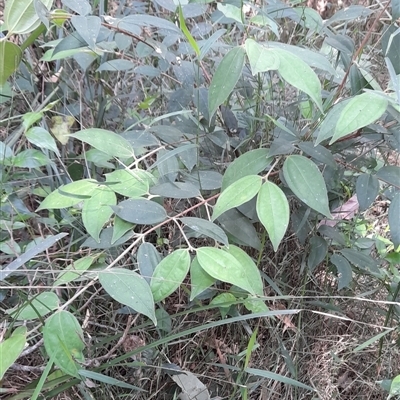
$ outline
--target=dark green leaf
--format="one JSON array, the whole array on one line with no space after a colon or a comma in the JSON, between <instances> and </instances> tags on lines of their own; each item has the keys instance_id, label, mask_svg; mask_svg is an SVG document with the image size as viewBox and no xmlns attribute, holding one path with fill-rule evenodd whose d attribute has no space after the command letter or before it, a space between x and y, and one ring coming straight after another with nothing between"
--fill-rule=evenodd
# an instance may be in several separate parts
<instances>
[{"instance_id":1,"label":"dark green leaf","mask_svg":"<svg viewBox=\"0 0 400 400\"><path fill-rule=\"evenodd\" d=\"M368 209L368 208L375 200L378 194L379 190L379 183L378 179L374 176L367 173L365 173L360 175L357 179L356 186L356 191L358 203L359 203L360 211L364 211Z\"/></svg>"},{"instance_id":2,"label":"dark green leaf","mask_svg":"<svg viewBox=\"0 0 400 400\"><path fill-rule=\"evenodd\" d=\"M337 271L338 283L338 290L340 290L344 288L345 287L349 287L349 286L352 281L352 270L351 266L347 260L342 256L338 254L333 254L330 258L331 263L335 265Z\"/></svg>"},{"instance_id":3,"label":"dark green leaf","mask_svg":"<svg viewBox=\"0 0 400 400\"><path fill-rule=\"evenodd\" d=\"M320 145L315 145L310 142L302 142L298 144L299 148L308 155L315 159L315 160L332 167L337 169L337 164L331 152L331 151Z\"/></svg>"},{"instance_id":4,"label":"dark green leaf","mask_svg":"<svg viewBox=\"0 0 400 400\"><path fill-rule=\"evenodd\" d=\"M135 234L132 231L128 232L124 235L114 242L113 239L113 228L110 227L103 230L100 235L100 241L99 243L91 237L87 238L81 247L88 247L94 249L107 249L119 246L124 243L131 238Z\"/></svg>"},{"instance_id":5,"label":"dark green leaf","mask_svg":"<svg viewBox=\"0 0 400 400\"><path fill-rule=\"evenodd\" d=\"M327 243L321 236L315 236L310 239L310 249L307 261L308 268L313 271L315 267L319 265L324 259L327 253L328 247Z\"/></svg>"},{"instance_id":6,"label":"dark green leaf","mask_svg":"<svg viewBox=\"0 0 400 400\"><path fill-rule=\"evenodd\" d=\"M198 188L189 182L166 182L153 186L150 190L150 194L177 199L184 199L196 197L200 197L200 192Z\"/></svg>"},{"instance_id":7,"label":"dark green leaf","mask_svg":"<svg viewBox=\"0 0 400 400\"><path fill-rule=\"evenodd\" d=\"M153 275L155 269L162 259L161 256L154 246L150 243L145 242L140 245L137 253L137 257L138 267L140 271L142 277L144 277L146 281L150 284L151 278Z\"/></svg>"},{"instance_id":8,"label":"dark green leaf","mask_svg":"<svg viewBox=\"0 0 400 400\"><path fill-rule=\"evenodd\" d=\"M364 271L372 274L376 276L380 276L382 271L380 271L378 262L368 255L363 252L353 249L344 249L340 251L343 256L354 265Z\"/></svg>"},{"instance_id":9,"label":"dark green leaf","mask_svg":"<svg viewBox=\"0 0 400 400\"><path fill-rule=\"evenodd\" d=\"M204 219L192 217L184 217L179 220L193 230L197 232L202 235L209 237L224 244L225 246L229 247L228 239L224 231L218 226L212 222Z\"/></svg>"},{"instance_id":10,"label":"dark green leaf","mask_svg":"<svg viewBox=\"0 0 400 400\"><path fill-rule=\"evenodd\" d=\"M228 97L234 88L242 72L245 60L245 52L242 47L238 46L229 51L224 57L218 66L213 76L210 86L208 96L209 114L211 118L219 107Z\"/></svg>"},{"instance_id":11,"label":"dark green leaf","mask_svg":"<svg viewBox=\"0 0 400 400\"><path fill-rule=\"evenodd\" d=\"M384 166L377 171L376 177L384 182L397 187L399 190L400 186L400 167L396 166Z\"/></svg>"},{"instance_id":12,"label":"dark green leaf","mask_svg":"<svg viewBox=\"0 0 400 400\"><path fill-rule=\"evenodd\" d=\"M112 208L117 215L124 220L135 224L152 225L163 221L167 218L167 214L165 210L162 206L157 203L153 201L140 198L141 199L129 199L121 202L116 206L112 206Z\"/></svg>"}]
</instances>

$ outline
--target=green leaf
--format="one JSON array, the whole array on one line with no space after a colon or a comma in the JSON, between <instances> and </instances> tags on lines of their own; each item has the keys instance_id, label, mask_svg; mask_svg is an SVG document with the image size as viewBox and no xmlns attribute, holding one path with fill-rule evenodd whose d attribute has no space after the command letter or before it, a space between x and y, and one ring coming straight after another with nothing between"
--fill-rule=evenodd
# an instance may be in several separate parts
<instances>
[{"instance_id":1,"label":"green leaf","mask_svg":"<svg viewBox=\"0 0 400 400\"><path fill-rule=\"evenodd\" d=\"M136 65L131 61L122 59L115 59L113 60L107 61L101 64L97 70L97 72L106 71L117 72L121 71L125 71L133 69Z\"/></svg>"},{"instance_id":2,"label":"green leaf","mask_svg":"<svg viewBox=\"0 0 400 400\"><path fill-rule=\"evenodd\" d=\"M309 386L288 377L274 373L270 371L251 368L245 368L244 371L250 374L263 377L269 379L284 383L284 384L298 387L309 390L309 391L316 392L314 391L316 390Z\"/></svg>"},{"instance_id":3,"label":"green leaf","mask_svg":"<svg viewBox=\"0 0 400 400\"><path fill-rule=\"evenodd\" d=\"M315 145L318 145L325 140L329 139L334 135L337 122L342 112L346 107L349 103L351 99L347 99L342 101L341 101L333 106L328 112L320 127L316 141L315 140Z\"/></svg>"},{"instance_id":4,"label":"green leaf","mask_svg":"<svg viewBox=\"0 0 400 400\"><path fill-rule=\"evenodd\" d=\"M232 19L241 24L243 24L242 9L232 4L227 4L217 3L217 9L227 18Z\"/></svg>"},{"instance_id":5,"label":"green leaf","mask_svg":"<svg viewBox=\"0 0 400 400\"><path fill-rule=\"evenodd\" d=\"M257 298L252 297L248 297L243 304L246 308L248 310L252 312L252 313L265 312L269 311L269 309L266 305L264 301L264 300Z\"/></svg>"},{"instance_id":6,"label":"green leaf","mask_svg":"<svg viewBox=\"0 0 400 400\"><path fill-rule=\"evenodd\" d=\"M253 76L261 72L265 72L271 70L278 70L280 63L280 58L274 54L274 51L259 44L255 40L251 39L246 39L245 45L247 56L248 56Z\"/></svg>"},{"instance_id":7,"label":"green leaf","mask_svg":"<svg viewBox=\"0 0 400 400\"><path fill-rule=\"evenodd\" d=\"M66 374L79 378L78 371L80 367L76 360L81 362L85 361L82 352L85 347L84 337L82 329L77 320L72 314L66 311L60 311L50 316L46 321L43 330L44 345L47 353L50 357L54 357L54 363Z\"/></svg>"},{"instance_id":8,"label":"green leaf","mask_svg":"<svg viewBox=\"0 0 400 400\"><path fill-rule=\"evenodd\" d=\"M263 184L258 194L256 206L257 214L261 222L265 228L273 245L274 251L277 251L278 247L286 232L289 222L290 213L288 201L284 193L278 186L271 182L268 181Z\"/></svg>"},{"instance_id":9,"label":"green leaf","mask_svg":"<svg viewBox=\"0 0 400 400\"><path fill-rule=\"evenodd\" d=\"M310 248L309 253L307 259L307 265L311 272L313 271L315 267L319 265L324 259L327 253L328 248L328 244L321 236L315 236L310 239Z\"/></svg>"},{"instance_id":10,"label":"green leaf","mask_svg":"<svg viewBox=\"0 0 400 400\"><path fill-rule=\"evenodd\" d=\"M317 75L315 73L307 64L298 57L287 51L275 48L273 51L275 55L279 58L280 62L278 70L279 73L285 81L300 90L309 95L314 102L323 113L321 91L321 85Z\"/></svg>"},{"instance_id":11,"label":"green leaf","mask_svg":"<svg viewBox=\"0 0 400 400\"><path fill-rule=\"evenodd\" d=\"M18 153L13 160L13 166L17 167L26 168L33 168L38 169L43 166L52 164L52 161L42 152L38 150L32 149L28 149Z\"/></svg>"},{"instance_id":12,"label":"green leaf","mask_svg":"<svg viewBox=\"0 0 400 400\"><path fill-rule=\"evenodd\" d=\"M229 247L228 239L224 231L218 226L212 222L204 219L192 217L184 217L179 219L181 222L196 232L200 234L211 238L222 243L226 246Z\"/></svg>"},{"instance_id":13,"label":"green leaf","mask_svg":"<svg viewBox=\"0 0 400 400\"><path fill-rule=\"evenodd\" d=\"M56 281L54 282L53 287L56 287L70 282L81 277L87 270L92 264L96 257L91 256L87 256L73 262L63 271L59 275Z\"/></svg>"},{"instance_id":14,"label":"green leaf","mask_svg":"<svg viewBox=\"0 0 400 400\"><path fill-rule=\"evenodd\" d=\"M126 233L131 230L135 227L135 225L124 220L117 216L115 216L114 221L113 233L111 243L113 244L118 240Z\"/></svg>"},{"instance_id":15,"label":"green leaf","mask_svg":"<svg viewBox=\"0 0 400 400\"><path fill-rule=\"evenodd\" d=\"M22 57L22 52L20 48L15 44L11 42L7 41L3 39L4 40L0 40L0 88L4 85L9 77L14 74L18 67Z\"/></svg>"},{"instance_id":16,"label":"green leaf","mask_svg":"<svg viewBox=\"0 0 400 400\"><path fill-rule=\"evenodd\" d=\"M326 186L322 175L317 166L310 160L303 156L297 155L290 155L285 161L283 167L283 172L284 178L289 187L298 198L308 206L313 209L330 218L332 218L329 208L329 204Z\"/></svg>"},{"instance_id":17,"label":"green leaf","mask_svg":"<svg viewBox=\"0 0 400 400\"><path fill-rule=\"evenodd\" d=\"M335 265L337 271L338 283L338 290L340 290L344 288L345 287L349 287L349 286L352 281L352 270L351 266L347 260L342 256L338 254L333 254L330 258L331 263Z\"/></svg>"},{"instance_id":18,"label":"green leaf","mask_svg":"<svg viewBox=\"0 0 400 400\"><path fill-rule=\"evenodd\" d=\"M190 268L191 288L190 301L192 301L199 295L215 283L216 279L209 275L201 266L198 261L197 256L195 256L191 264Z\"/></svg>"},{"instance_id":19,"label":"green leaf","mask_svg":"<svg viewBox=\"0 0 400 400\"><path fill-rule=\"evenodd\" d=\"M391 202L389 207L388 220L390 229L391 239L396 249L400 244L400 191L394 197Z\"/></svg>"},{"instance_id":20,"label":"green leaf","mask_svg":"<svg viewBox=\"0 0 400 400\"><path fill-rule=\"evenodd\" d=\"M155 202L150 200L139 198L141 199L129 199L121 202L116 206L111 206L115 213L121 218L126 221L136 224L150 225L158 223L163 221L167 218L167 214L165 210L162 206Z\"/></svg>"},{"instance_id":21,"label":"green leaf","mask_svg":"<svg viewBox=\"0 0 400 400\"><path fill-rule=\"evenodd\" d=\"M233 183L228 188L223 191L218 199L213 211L212 219L214 220L223 213L228 210L239 206L252 199L258 192L262 184L262 178L257 175L250 175L242 178Z\"/></svg>"},{"instance_id":22,"label":"green leaf","mask_svg":"<svg viewBox=\"0 0 400 400\"><path fill-rule=\"evenodd\" d=\"M89 178L84 180L79 180L63 186L49 194L42 202L38 208L37 211L44 209L58 209L71 207L83 200L90 198L92 194L96 189L98 182Z\"/></svg>"},{"instance_id":23,"label":"green leaf","mask_svg":"<svg viewBox=\"0 0 400 400\"><path fill-rule=\"evenodd\" d=\"M162 259L161 256L154 246L153 244L145 242L140 245L137 254L137 261L141 276L150 284L151 279L153 275L155 269Z\"/></svg>"},{"instance_id":24,"label":"green leaf","mask_svg":"<svg viewBox=\"0 0 400 400\"><path fill-rule=\"evenodd\" d=\"M155 315L155 309L153 297L150 287L144 278L135 272L130 270L119 268L112 268L99 273L99 280L105 291L115 300L150 318L156 326L157 322Z\"/></svg>"},{"instance_id":25,"label":"green leaf","mask_svg":"<svg viewBox=\"0 0 400 400\"><path fill-rule=\"evenodd\" d=\"M390 393L389 391L390 396L400 395L400 375L398 375L392 380L390 388Z\"/></svg>"},{"instance_id":26,"label":"green leaf","mask_svg":"<svg viewBox=\"0 0 400 400\"><path fill-rule=\"evenodd\" d=\"M234 257L241 265L245 272L247 279L255 294L260 296L264 296L264 290L263 283L261 277L260 272L253 260L245 251L238 247L230 244L230 247L224 250Z\"/></svg>"},{"instance_id":27,"label":"green leaf","mask_svg":"<svg viewBox=\"0 0 400 400\"><path fill-rule=\"evenodd\" d=\"M236 298L233 294L229 293L222 293L218 295L210 302L210 305L218 307L221 315L221 318L225 318L231 306L231 305L236 303Z\"/></svg>"},{"instance_id":28,"label":"green leaf","mask_svg":"<svg viewBox=\"0 0 400 400\"><path fill-rule=\"evenodd\" d=\"M226 212L219 217L218 216L218 221L225 231L231 235L231 239L236 243L243 245L253 247L254 249L261 250L261 243L258 234L250 220L237 210L235 209L231 209Z\"/></svg>"},{"instance_id":29,"label":"green leaf","mask_svg":"<svg viewBox=\"0 0 400 400\"><path fill-rule=\"evenodd\" d=\"M356 131L360 128L364 127L376 121L386 110L388 104L387 100L380 96L375 95L369 92L356 96L354 96L350 102L345 106L341 113L336 125L335 132L330 142L330 144L347 135Z\"/></svg>"},{"instance_id":30,"label":"green leaf","mask_svg":"<svg viewBox=\"0 0 400 400\"><path fill-rule=\"evenodd\" d=\"M131 197L140 197L148 193L150 183L152 180L151 174L145 171L137 169L135 170L130 170L120 169L107 174L106 175L106 181L109 185L110 189L124 196Z\"/></svg>"},{"instance_id":31,"label":"green leaf","mask_svg":"<svg viewBox=\"0 0 400 400\"><path fill-rule=\"evenodd\" d=\"M400 167L398 166L390 165L392 166L386 166L379 169L376 175L377 178L389 184L398 187L396 188L400 188Z\"/></svg>"},{"instance_id":32,"label":"green leaf","mask_svg":"<svg viewBox=\"0 0 400 400\"><path fill-rule=\"evenodd\" d=\"M380 276L381 272L379 269L379 263L370 256L358 250L352 249L344 249L339 252L344 256L348 261L365 272L367 272L375 276Z\"/></svg>"},{"instance_id":33,"label":"green leaf","mask_svg":"<svg viewBox=\"0 0 400 400\"><path fill-rule=\"evenodd\" d=\"M378 194L379 190L379 183L378 179L374 176L367 173L365 173L360 175L357 179L356 184L356 190L357 198L359 205L360 211L364 211L368 209L368 208L375 200Z\"/></svg>"},{"instance_id":34,"label":"green leaf","mask_svg":"<svg viewBox=\"0 0 400 400\"><path fill-rule=\"evenodd\" d=\"M78 372L80 376L101 382L105 383L105 384L132 390L143 392L145 392L145 390L109 376L97 372L85 370L80 369Z\"/></svg>"},{"instance_id":35,"label":"green leaf","mask_svg":"<svg viewBox=\"0 0 400 400\"><path fill-rule=\"evenodd\" d=\"M310 156L314 159L333 168L337 168L337 164L333 156L331 151L324 147L320 145L315 145L310 142L302 142L297 145L303 152Z\"/></svg>"},{"instance_id":36,"label":"green leaf","mask_svg":"<svg viewBox=\"0 0 400 400\"><path fill-rule=\"evenodd\" d=\"M58 151L57 145L54 139L48 131L40 127L33 127L26 132L25 135L29 142L40 148L44 149L48 149L60 156L59 149Z\"/></svg>"},{"instance_id":37,"label":"green leaf","mask_svg":"<svg viewBox=\"0 0 400 400\"><path fill-rule=\"evenodd\" d=\"M189 182L166 182L155 185L151 188L150 193L158 196L171 198L178 199L185 199L197 197L201 196L199 189L193 184Z\"/></svg>"},{"instance_id":38,"label":"green leaf","mask_svg":"<svg viewBox=\"0 0 400 400\"><path fill-rule=\"evenodd\" d=\"M34 0L8 0L5 2L4 17L4 21L3 30L8 30L10 34L20 34L20 35L29 33L35 30L40 24L40 20L35 10L34 4ZM40 0L45 6L49 10L53 4L53 0Z\"/></svg>"},{"instance_id":39,"label":"green leaf","mask_svg":"<svg viewBox=\"0 0 400 400\"><path fill-rule=\"evenodd\" d=\"M243 154L237 158L229 165L224 174L222 184L222 191L224 190L233 183L245 176L252 175L256 175L264 170L272 161L274 157L269 157L269 149L256 149L247 152Z\"/></svg>"},{"instance_id":40,"label":"green leaf","mask_svg":"<svg viewBox=\"0 0 400 400\"><path fill-rule=\"evenodd\" d=\"M238 46L229 51L224 57L218 66L213 76L210 86L208 96L208 104L210 119L212 117L218 108L228 97L234 88L242 72L245 60L245 52L242 47Z\"/></svg>"},{"instance_id":41,"label":"green leaf","mask_svg":"<svg viewBox=\"0 0 400 400\"><path fill-rule=\"evenodd\" d=\"M27 330L25 326L23 327L19 327L15 329L10 338L5 340L0 343L0 355L1 353L0 362L0 381L3 379L4 375L8 369L18 358L24 349L26 341L26 336Z\"/></svg>"},{"instance_id":42,"label":"green leaf","mask_svg":"<svg viewBox=\"0 0 400 400\"><path fill-rule=\"evenodd\" d=\"M19 306L15 309L6 311L7 313L12 315L16 320L30 320L42 317L43 316L56 309L59 305L59 298L55 293L51 292L43 292L38 295L26 301L23 305Z\"/></svg>"},{"instance_id":43,"label":"green leaf","mask_svg":"<svg viewBox=\"0 0 400 400\"><path fill-rule=\"evenodd\" d=\"M100 242L100 233L105 223L108 222L113 212L110 206L116 205L117 201L116 194L108 187L103 185L97 187L95 191L92 193L92 197L84 201L82 212L82 221L88 233L98 242Z\"/></svg>"},{"instance_id":44,"label":"green leaf","mask_svg":"<svg viewBox=\"0 0 400 400\"><path fill-rule=\"evenodd\" d=\"M246 267L239 262L232 254L220 249L208 247L197 248L197 258L200 265L209 275L218 280L235 285L254 295L255 295L253 284L248 281Z\"/></svg>"},{"instance_id":45,"label":"green leaf","mask_svg":"<svg viewBox=\"0 0 400 400\"><path fill-rule=\"evenodd\" d=\"M97 149L111 156L119 158L129 158L133 156L133 150L129 142L116 133L107 130L96 128L92 128L88 129L82 130L70 135L70 136L88 144Z\"/></svg>"},{"instance_id":46,"label":"green leaf","mask_svg":"<svg viewBox=\"0 0 400 400\"><path fill-rule=\"evenodd\" d=\"M164 299L174 292L181 284L185 278L189 270L190 264L190 256L188 250L184 249L178 249L171 253L160 262L154 271L150 285L154 298L155 303Z\"/></svg>"},{"instance_id":47,"label":"green leaf","mask_svg":"<svg viewBox=\"0 0 400 400\"><path fill-rule=\"evenodd\" d=\"M195 52L198 57L200 55L200 51L199 47L197 43L191 34L186 25L180 2L178 7L179 17L179 24L180 28L184 34L189 43Z\"/></svg>"}]
</instances>

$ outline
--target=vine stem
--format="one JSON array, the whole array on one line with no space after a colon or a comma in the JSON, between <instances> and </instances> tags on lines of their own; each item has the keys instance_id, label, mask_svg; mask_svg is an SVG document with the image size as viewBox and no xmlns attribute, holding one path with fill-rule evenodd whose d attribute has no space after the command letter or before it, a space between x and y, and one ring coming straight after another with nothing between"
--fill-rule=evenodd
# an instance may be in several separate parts
<instances>
[{"instance_id":1,"label":"vine stem","mask_svg":"<svg viewBox=\"0 0 400 400\"><path fill-rule=\"evenodd\" d=\"M143 241L146 236L155 231L161 227L166 224L174 221L174 219L181 217L203 205L207 204L211 201L219 197L220 193L218 193L207 199L203 199L198 203L191 207L178 214L173 217L170 217L166 220L156 225L149 229L144 233L139 235L116 259L109 264L105 270L109 270L114 266L128 254L137 246L140 241ZM64 309L68 306L77 298L90 287L94 285L94 284L98 278L96 277L90 282L78 291L68 300L59 308Z\"/></svg>"},{"instance_id":2,"label":"vine stem","mask_svg":"<svg viewBox=\"0 0 400 400\"><path fill-rule=\"evenodd\" d=\"M347 80L351 67L359 57L371 35L378 22L379 21L391 2L389 0L381 11L376 17L372 25L365 36L361 44L355 54L353 55L351 63L344 76L336 94L334 104L340 96L341 93Z\"/></svg>"}]
</instances>

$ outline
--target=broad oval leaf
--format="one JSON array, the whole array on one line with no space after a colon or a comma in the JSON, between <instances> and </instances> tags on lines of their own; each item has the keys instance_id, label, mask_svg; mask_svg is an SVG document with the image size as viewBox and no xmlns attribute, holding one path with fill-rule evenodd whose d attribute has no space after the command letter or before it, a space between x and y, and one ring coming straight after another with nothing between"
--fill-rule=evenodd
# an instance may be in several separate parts
<instances>
[{"instance_id":1,"label":"broad oval leaf","mask_svg":"<svg viewBox=\"0 0 400 400\"><path fill-rule=\"evenodd\" d=\"M43 316L56 309L59 305L59 300L57 295L53 292L43 292L38 295L25 302L22 306L20 306L16 309L7 311L7 313L12 315L16 320L30 320L42 317Z\"/></svg>"},{"instance_id":2,"label":"broad oval leaf","mask_svg":"<svg viewBox=\"0 0 400 400\"><path fill-rule=\"evenodd\" d=\"M100 17L91 15L92 16L73 15L70 19L71 23L74 27L76 31L88 45L90 49L95 50L97 38L99 34L101 27L101 21Z\"/></svg>"},{"instance_id":3,"label":"broad oval leaf","mask_svg":"<svg viewBox=\"0 0 400 400\"><path fill-rule=\"evenodd\" d=\"M137 257L138 267L140 271L141 276L150 284L151 278L153 275L155 269L162 259L161 256L153 244L146 242L140 245L137 253Z\"/></svg>"},{"instance_id":4,"label":"broad oval leaf","mask_svg":"<svg viewBox=\"0 0 400 400\"><path fill-rule=\"evenodd\" d=\"M122 158L128 158L133 156L133 150L129 142L116 133L107 130L96 128L91 128L76 132L76 133L69 136L80 140L91 145L93 147L111 156Z\"/></svg>"},{"instance_id":5,"label":"broad oval leaf","mask_svg":"<svg viewBox=\"0 0 400 400\"><path fill-rule=\"evenodd\" d=\"M279 58L280 62L278 70L279 73L285 81L300 90L309 95L314 102L323 113L321 91L321 84L315 72L301 59L290 52L275 48L277 49L273 49L275 55Z\"/></svg>"},{"instance_id":6,"label":"broad oval leaf","mask_svg":"<svg viewBox=\"0 0 400 400\"><path fill-rule=\"evenodd\" d=\"M303 156L297 155L290 155L285 161L283 167L283 175L289 187L298 198L308 206L313 209L330 218L332 218L329 208L329 204L326 186L322 175L317 166L310 160Z\"/></svg>"},{"instance_id":7,"label":"broad oval leaf","mask_svg":"<svg viewBox=\"0 0 400 400\"><path fill-rule=\"evenodd\" d=\"M98 187L97 187L91 198L84 201L82 212L82 221L88 233L98 242L100 242L100 233L105 223L108 222L113 212L110 206L112 205L116 205L117 201L116 194L108 187L103 185Z\"/></svg>"},{"instance_id":8,"label":"broad oval leaf","mask_svg":"<svg viewBox=\"0 0 400 400\"><path fill-rule=\"evenodd\" d=\"M10 337L0 343L0 355L1 353L0 362L0 380L2 380L5 373L18 358L24 349L26 342L26 338L27 330L25 326L20 327L16 328Z\"/></svg>"},{"instance_id":9,"label":"broad oval leaf","mask_svg":"<svg viewBox=\"0 0 400 400\"><path fill-rule=\"evenodd\" d=\"M155 224L166 220L167 214L165 210L162 206L155 202L150 200L139 198L141 199L129 199L121 202L116 206L111 206L115 213L122 219L129 222L137 224L150 225Z\"/></svg>"},{"instance_id":10,"label":"broad oval leaf","mask_svg":"<svg viewBox=\"0 0 400 400\"><path fill-rule=\"evenodd\" d=\"M265 72L271 70L278 70L280 63L279 57L275 55L273 51L259 44L253 39L247 39L245 43L246 52L249 59L252 72L253 76L261 72Z\"/></svg>"},{"instance_id":11,"label":"broad oval leaf","mask_svg":"<svg viewBox=\"0 0 400 400\"><path fill-rule=\"evenodd\" d=\"M245 176L252 175L256 175L265 169L272 161L274 157L269 157L269 149L256 149L247 152L243 154L232 162L225 171L222 182L222 191L224 190L233 183Z\"/></svg>"},{"instance_id":12,"label":"broad oval leaf","mask_svg":"<svg viewBox=\"0 0 400 400\"><path fill-rule=\"evenodd\" d=\"M126 71L134 68L135 64L131 61L122 59L115 59L113 60L107 61L101 64L97 70L97 72L106 71L116 72L121 71Z\"/></svg>"},{"instance_id":13,"label":"broad oval leaf","mask_svg":"<svg viewBox=\"0 0 400 400\"><path fill-rule=\"evenodd\" d=\"M22 57L22 51L17 45L13 43L3 39L4 40L0 40L0 86L3 86L9 77L14 74L17 69Z\"/></svg>"},{"instance_id":14,"label":"broad oval leaf","mask_svg":"<svg viewBox=\"0 0 400 400\"><path fill-rule=\"evenodd\" d=\"M82 353L85 347L85 345L82 328L76 318L70 313L66 311L60 311L50 316L46 321L43 330L43 336L45 349L50 358L54 356L54 363L66 374L79 378L78 370L81 368L75 360L82 362L84 361L84 357Z\"/></svg>"},{"instance_id":15,"label":"broad oval leaf","mask_svg":"<svg viewBox=\"0 0 400 400\"><path fill-rule=\"evenodd\" d=\"M257 175L250 175L242 178L230 185L227 189L223 191L218 199L213 211L212 219L214 220L223 213L228 210L239 206L252 199L258 192L261 186L262 182L262 178Z\"/></svg>"},{"instance_id":16,"label":"broad oval leaf","mask_svg":"<svg viewBox=\"0 0 400 400\"><path fill-rule=\"evenodd\" d=\"M90 198L92 194L96 189L98 182L94 180L88 179L83 180L79 180L63 186L57 189L48 195L42 202L38 208L37 211L44 209L58 209L71 207L82 201Z\"/></svg>"},{"instance_id":17,"label":"broad oval leaf","mask_svg":"<svg viewBox=\"0 0 400 400\"><path fill-rule=\"evenodd\" d=\"M33 127L26 132L25 135L29 142L43 149L48 149L54 152L60 156L60 154L55 141L48 131L43 128L39 127Z\"/></svg>"},{"instance_id":18,"label":"broad oval leaf","mask_svg":"<svg viewBox=\"0 0 400 400\"><path fill-rule=\"evenodd\" d=\"M226 246L229 247L228 239L224 231L218 226L212 222L204 219L192 217L184 217L179 220L193 230L197 232L202 235L207 236L213 239L222 243Z\"/></svg>"},{"instance_id":19,"label":"broad oval leaf","mask_svg":"<svg viewBox=\"0 0 400 400\"><path fill-rule=\"evenodd\" d=\"M352 280L352 270L351 266L347 260L342 256L338 254L333 254L330 258L331 263L334 264L337 270L338 284L338 290L340 290L344 288L344 287L348 287Z\"/></svg>"},{"instance_id":20,"label":"broad oval leaf","mask_svg":"<svg viewBox=\"0 0 400 400\"><path fill-rule=\"evenodd\" d=\"M271 182L268 181L263 184L258 194L256 206L257 214L261 222L267 231L272 244L275 251L277 251L278 247L286 232L289 222L290 213L288 201L284 193L278 186Z\"/></svg>"},{"instance_id":21,"label":"broad oval leaf","mask_svg":"<svg viewBox=\"0 0 400 400\"><path fill-rule=\"evenodd\" d=\"M196 250L197 258L200 265L209 275L218 280L235 285L245 290L254 295L256 294L254 290L253 285L249 283L246 271L246 267L239 262L233 255L223 250L211 247L203 247Z\"/></svg>"},{"instance_id":22,"label":"broad oval leaf","mask_svg":"<svg viewBox=\"0 0 400 400\"><path fill-rule=\"evenodd\" d=\"M115 300L150 318L156 326L157 322L155 315L155 309L153 297L150 287L144 278L135 272L130 270L119 268L112 268L99 273L99 279L102 286L107 293Z\"/></svg>"},{"instance_id":23,"label":"broad oval leaf","mask_svg":"<svg viewBox=\"0 0 400 400\"><path fill-rule=\"evenodd\" d=\"M212 285L215 283L216 279L208 274L201 266L198 261L197 256L195 256L191 263L190 270L191 288L190 301L193 301L196 297L202 293Z\"/></svg>"},{"instance_id":24,"label":"broad oval leaf","mask_svg":"<svg viewBox=\"0 0 400 400\"><path fill-rule=\"evenodd\" d=\"M130 170L120 169L107 174L106 175L106 181L109 185L110 189L124 196L131 197L140 197L148 193L151 180L151 174L146 171L137 169L138 170Z\"/></svg>"},{"instance_id":25,"label":"broad oval leaf","mask_svg":"<svg viewBox=\"0 0 400 400\"><path fill-rule=\"evenodd\" d=\"M376 177L384 182L397 187L398 188L400 188L400 167L398 166L390 165L392 166L387 166L380 168L376 174Z\"/></svg>"},{"instance_id":26,"label":"broad oval leaf","mask_svg":"<svg viewBox=\"0 0 400 400\"><path fill-rule=\"evenodd\" d=\"M263 283L261 277L260 272L253 260L245 251L238 247L230 244L229 248L225 249L228 253L232 255L242 266L244 268L247 279L255 294L260 296L264 296L264 290Z\"/></svg>"},{"instance_id":27,"label":"broad oval leaf","mask_svg":"<svg viewBox=\"0 0 400 400\"><path fill-rule=\"evenodd\" d=\"M354 265L364 271L370 273L375 276L381 276L382 274L379 268L379 263L367 254L358 250L354 249L344 249L340 251L343 256Z\"/></svg>"},{"instance_id":28,"label":"broad oval leaf","mask_svg":"<svg viewBox=\"0 0 400 400\"><path fill-rule=\"evenodd\" d=\"M190 256L188 250L182 249L178 249L170 254L161 261L155 269L151 280L150 287L154 297L154 301L158 302L164 299L174 292L181 284L185 278L189 270L190 264Z\"/></svg>"},{"instance_id":29,"label":"broad oval leaf","mask_svg":"<svg viewBox=\"0 0 400 400\"><path fill-rule=\"evenodd\" d=\"M391 239L396 249L400 244L400 191L394 197L391 202L389 207L388 220L390 229Z\"/></svg>"},{"instance_id":30,"label":"broad oval leaf","mask_svg":"<svg viewBox=\"0 0 400 400\"><path fill-rule=\"evenodd\" d=\"M242 47L238 46L229 51L224 57L218 66L213 76L210 86L208 96L208 104L210 119L212 117L218 108L227 98L234 88L242 72L245 60L245 52Z\"/></svg>"},{"instance_id":31,"label":"broad oval leaf","mask_svg":"<svg viewBox=\"0 0 400 400\"><path fill-rule=\"evenodd\" d=\"M328 112L319 129L318 135L315 144L316 146L325 140L329 139L334 135L337 122L342 112L350 101L352 99L346 99L334 105Z\"/></svg>"},{"instance_id":32,"label":"broad oval leaf","mask_svg":"<svg viewBox=\"0 0 400 400\"><path fill-rule=\"evenodd\" d=\"M243 215L242 213L235 209L231 209L226 212L219 217L218 221L225 231L229 233L230 235L229 239L234 242L241 245L253 247L254 249L261 250L261 242L259 238L256 230L253 225L248 218Z\"/></svg>"},{"instance_id":33,"label":"broad oval leaf","mask_svg":"<svg viewBox=\"0 0 400 400\"><path fill-rule=\"evenodd\" d=\"M165 197L177 199L184 199L198 197L201 195L199 190L196 186L189 182L165 182L160 184L153 186L150 191L151 194L160 196Z\"/></svg>"},{"instance_id":34,"label":"broad oval leaf","mask_svg":"<svg viewBox=\"0 0 400 400\"><path fill-rule=\"evenodd\" d=\"M72 281L81 277L87 270L92 264L96 257L91 256L87 256L77 260L72 263L63 271L59 275L56 281L54 282L53 287L56 287L60 285L68 283Z\"/></svg>"},{"instance_id":35,"label":"broad oval leaf","mask_svg":"<svg viewBox=\"0 0 400 400\"><path fill-rule=\"evenodd\" d=\"M32 32L39 26L41 22L35 10L34 4L34 0L8 0L5 2L4 17L4 23L3 30L8 30L12 34L26 34ZM53 3L53 0L40 0L49 11Z\"/></svg>"},{"instance_id":36,"label":"broad oval leaf","mask_svg":"<svg viewBox=\"0 0 400 400\"><path fill-rule=\"evenodd\" d=\"M319 265L324 259L327 253L328 245L324 238L320 236L315 236L310 239L310 248L307 260L307 265L311 272L313 271L315 267Z\"/></svg>"},{"instance_id":37,"label":"broad oval leaf","mask_svg":"<svg viewBox=\"0 0 400 400\"><path fill-rule=\"evenodd\" d=\"M360 210L363 211L367 209L375 200L378 194L379 190L379 183L378 179L374 176L367 173L365 173L360 175L357 179L356 184L356 192Z\"/></svg>"},{"instance_id":38,"label":"broad oval leaf","mask_svg":"<svg viewBox=\"0 0 400 400\"><path fill-rule=\"evenodd\" d=\"M354 97L344 108L341 113L336 125L335 132L330 142L330 144L351 133L376 121L386 110L388 103L386 99L380 96L375 95L370 92L368 92Z\"/></svg>"}]
</instances>

